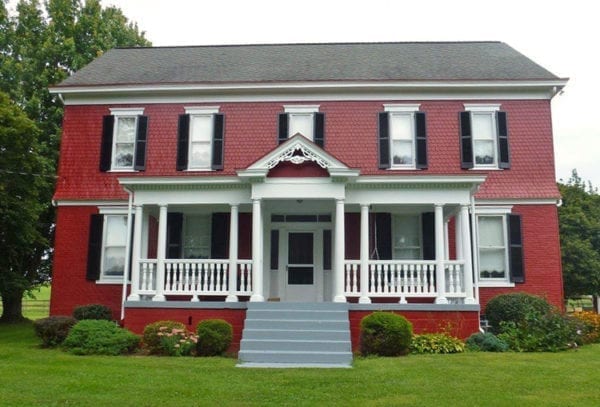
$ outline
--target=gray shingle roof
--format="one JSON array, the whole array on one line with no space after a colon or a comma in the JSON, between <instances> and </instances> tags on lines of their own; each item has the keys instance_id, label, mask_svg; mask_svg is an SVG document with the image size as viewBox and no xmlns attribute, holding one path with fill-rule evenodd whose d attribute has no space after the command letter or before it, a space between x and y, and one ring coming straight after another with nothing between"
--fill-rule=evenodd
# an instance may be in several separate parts
<instances>
[{"instance_id":1,"label":"gray shingle roof","mask_svg":"<svg viewBox=\"0 0 600 407\"><path fill-rule=\"evenodd\" d=\"M61 83L58 87L112 85L235 83L305 81L442 81L465 80L555 80L559 78L509 46L501 42L419 42L413 43L364 43L241 45L135 48L112 49Z\"/></svg>"}]
</instances>

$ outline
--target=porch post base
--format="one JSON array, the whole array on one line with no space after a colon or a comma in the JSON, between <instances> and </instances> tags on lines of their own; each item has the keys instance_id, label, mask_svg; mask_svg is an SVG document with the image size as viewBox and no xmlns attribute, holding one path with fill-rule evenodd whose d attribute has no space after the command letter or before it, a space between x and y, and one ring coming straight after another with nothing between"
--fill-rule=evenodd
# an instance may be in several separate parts
<instances>
[{"instance_id":1,"label":"porch post base","mask_svg":"<svg viewBox=\"0 0 600 407\"><path fill-rule=\"evenodd\" d=\"M359 303L362 304L370 304L371 302L370 298L367 296L361 296L359 299Z\"/></svg>"},{"instance_id":2,"label":"porch post base","mask_svg":"<svg viewBox=\"0 0 600 407\"><path fill-rule=\"evenodd\" d=\"M475 304L477 303L475 299L476 298L471 297L469 298L465 298L464 303L467 304Z\"/></svg>"},{"instance_id":3,"label":"porch post base","mask_svg":"<svg viewBox=\"0 0 600 407\"><path fill-rule=\"evenodd\" d=\"M141 298L140 298L139 294L135 293L131 293L127 298L127 301L140 301Z\"/></svg>"},{"instance_id":4,"label":"porch post base","mask_svg":"<svg viewBox=\"0 0 600 407\"><path fill-rule=\"evenodd\" d=\"M250 298L250 302L264 302L264 300L265 300L263 296L259 294L253 294Z\"/></svg>"},{"instance_id":5,"label":"porch post base","mask_svg":"<svg viewBox=\"0 0 600 407\"><path fill-rule=\"evenodd\" d=\"M447 298L445 297L437 297L435 301L436 304L447 304L449 303Z\"/></svg>"},{"instance_id":6,"label":"porch post base","mask_svg":"<svg viewBox=\"0 0 600 407\"><path fill-rule=\"evenodd\" d=\"M346 297L342 295L336 295L333 300L333 302L339 303L343 303L347 302Z\"/></svg>"},{"instance_id":7,"label":"porch post base","mask_svg":"<svg viewBox=\"0 0 600 407\"><path fill-rule=\"evenodd\" d=\"M231 294L226 297L225 302L238 302L238 297L235 295L231 295Z\"/></svg>"},{"instance_id":8,"label":"porch post base","mask_svg":"<svg viewBox=\"0 0 600 407\"><path fill-rule=\"evenodd\" d=\"M152 301L166 301L166 297L163 295L155 295L152 299Z\"/></svg>"}]
</instances>

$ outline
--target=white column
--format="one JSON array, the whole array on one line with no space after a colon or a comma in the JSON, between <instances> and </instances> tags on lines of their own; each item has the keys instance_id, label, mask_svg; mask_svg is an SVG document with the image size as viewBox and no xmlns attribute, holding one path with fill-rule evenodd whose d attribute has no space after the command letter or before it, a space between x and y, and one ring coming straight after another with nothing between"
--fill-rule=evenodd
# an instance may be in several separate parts
<instances>
[{"instance_id":1,"label":"white column","mask_svg":"<svg viewBox=\"0 0 600 407\"><path fill-rule=\"evenodd\" d=\"M461 226L462 254L462 258L464 261L464 281L466 293L465 304L475 304L476 302L474 297L473 278L472 255L471 249L472 245L471 240L471 234L469 228L469 220L468 205L462 205L460 210Z\"/></svg>"},{"instance_id":2,"label":"white column","mask_svg":"<svg viewBox=\"0 0 600 407\"><path fill-rule=\"evenodd\" d=\"M167 212L168 208L166 204L159 204L159 222L157 246L157 265L156 288L156 293L152 301L165 301L166 299L164 295L165 273L166 244L167 236Z\"/></svg>"},{"instance_id":3,"label":"white column","mask_svg":"<svg viewBox=\"0 0 600 407\"><path fill-rule=\"evenodd\" d=\"M462 235L463 231L462 230L463 226L462 219L462 213L460 212L455 215L455 237L456 259L464 259L463 246Z\"/></svg>"},{"instance_id":4,"label":"white column","mask_svg":"<svg viewBox=\"0 0 600 407\"><path fill-rule=\"evenodd\" d=\"M253 293L249 300L253 302L260 302L264 301L263 290L263 255L262 251L263 229L262 220L261 199L253 199L252 214L252 261L252 273L253 279L252 284Z\"/></svg>"},{"instance_id":5,"label":"white column","mask_svg":"<svg viewBox=\"0 0 600 407\"><path fill-rule=\"evenodd\" d=\"M237 287L237 283L238 239L238 205L231 205L230 217L229 262L229 294L226 298L226 302L238 302L238 298L236 294Z\"/></svg>"},{"instance_id":6,"label":"white column","mask_svg":"<svg viewBox=\"0 0 600 407\"><path fill-rule=\"evenodd\" d=\"M142 256L141 255L142 241L141 243L142 234L143 216L144 218L143 205L135 205L135 217L132 252L131 277L131 289L130 294L127 299L130 301L139 301L140 297L138 293L140 277L140 266L139 261Z\"/></svg>"},{"instance_id":7,"label":"white column","mask_svg":"<svg viewBox=\"0 0 600 407\"><path fill-rule=\"evenodd\" d=\"M435 204L435 247L436 269L437 291L438 294L435 303L440 304L447 304L448 300L445 296L446 285L445 281L444 258L445 247L444 238L444 229L443 208L443 204Z\"/></svg>"},{"instance_id":8,"label":"white column","mask_svg":"<svg viewBox=\"0 0 600 407\"><path fill-rule=\"evenodd\" d=\"M344 294L344 272L345 250L345 223L344 200L342 199L336 199L335 226L335 237L334 260L333 287L333 302L346 302L346 298Z\"/></svg>"},{"instance_id":9,"label":"white column","mask_svg":"<svg viewBox=\"0 0 600 407\"><path fill-rule=\"evenodd\" d=\"M361 217L360 240L360 282L361 294L359 299L359 303L371 303L369 296L368 298L369 262L369 206L364 204L361 207Z\"/></svg>"}]
</instances>

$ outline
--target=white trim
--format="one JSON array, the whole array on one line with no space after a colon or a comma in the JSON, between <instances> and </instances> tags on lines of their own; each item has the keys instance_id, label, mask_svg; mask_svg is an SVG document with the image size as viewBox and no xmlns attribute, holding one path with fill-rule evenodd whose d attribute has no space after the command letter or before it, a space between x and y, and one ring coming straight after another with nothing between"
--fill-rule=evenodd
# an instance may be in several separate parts
<instances>
[{"instance_id":1,"label":"white trim","mask_svg":"<svg viewBox=\"0 0 600 407\"><path fill-rule=\"evenodd\" d=\"M320 105L283 105L285 113L314 113L319 112Z\"/></svg>"},{"instance_id":2,"label":"white trim","mask_svg":"<svg viewBox=\"0 0 600 407\"><path fill-rule=\"evenodd\" d=\"M510 246L507 223L507 215L510 211L506 212L507 208L498 207L496 208L484 208L490 210L485 210L480 213L479 208L475 207L475 214L477 234L477 241L476 245L477 249L477 279L479 283L479 287L510 287L511 282L510 277L511 272L510 267ZM482 217L497 217L501 219L502 234L504 255L504 268L505 275L503 278L485 277L481 277L481 252L479 226L479 219Z\"/></svg>"},{"instance_id":3,"label":"white trim","mask_svg":"<svg viewBox=\"0 0 600 407\"><path fill-rule=\"evenodd\" d=\"M534 205L556 205L560 202L560 198L517 198L515 199L475 199L475 205Z\"/></svg>"},{"instance_id":4,"label":"white trim","mask_svg":"<svg viewBox=\"0 0 600 407\"><path fill-rule=\"evenodd\" d=\"M392 183L413 184L437 184L441 183L456 184L469 183L478 185L484 182L487 176L483 175L465 176L441 175L437 176L419 175L397 175L393 176L361 176L357 178L355 182L358 184L388 184Z\"/></svg>"},{"instance_id":5,"label":"white trim","mask_svg":"<svg viewBox=\"0 0 600 407\"><path fill-rule=\"evenodd\" d=\"M219 113L220 106L184 106L184 109L186 114L195 115L212 115L218 113Z\"/></svg>"},{"instance_id":6,"label":"white trim","mask_svg":"<svg viewBox=\"0 0 600 407\"><path fill-rule=\"evenodd\" d=\"M115 278L108 278L100 276L100 279L95 281L96 284L101 285L123 285L123 278L122 276L118 276ZM127 284L130 284L130 281L128 279Z\"/></svg>"},{"instance_id":7,"label":"white trim","mask_svg":"<svg viewBox=\"0 0 600 407\"><path fill-rule=\"evenodd\" d=\"M128 215L128 207L126 206L113 206L109 207L105 206L99 206L98 208L99 214L108 215Z\"/></svg>"},{"instance_id":8,"label":"white trim","mask_svg":"<svg viewBox=\"0 0 600 407\"><path fill-rule=\"evenodd\" d=\"M475 211L476 215L499 215L510 214L512 209L512 206L495 206L483 207L477 206L476 202Z\"/></svg>"},{"instance_id":9,"label":"white trim","mask_svg":"<svg viewBox=\"0 0 600 407\"><path fill-rule=\"evenodd\" d=\"M509 288L511 287L515 287L515 283L513 283L509 281L496 281L482 280L479 277L479 281L478 285L480 288L499 287L505 287Z\"/></svg>"},{"instance_id":10,"label":"white trim","mask_svg":"<svg viewBox=\"0 0 600 407\"><path fill-rule=\"evenodd\" d=\"M134 108L110 108L111 115L116 116L132 116L143 115L144 111L144 107L138 107Z\"/></svg>"},{"instance_id":11,"label":"white trim","mask_svg":"<svg viewBox=\"0 0 600 407\"><path fill-rule=\"evenodd\" d=\"M127 200L117 201L118 200L112 201L108 201L92 200L88 201L70 200L56 200L54 202L56 206L99 206L97 207L104 206L119 206L126 207L127 203Z\"/></svg>"},{"instance_id":12,"label":"white trim","mask_svg":"<svg viewBox=\"0 0 600 407\"><path fill-rule=\"evenodd\" d=\"M384 104L384 111L387 112L396 112L409 113L417 111L419 111L420 107L420 104Z\"/></svg>"},{"instance_id":13,"label":"white trim","mask_svg":"<svg viewBox=\"0 0 600 407\"><path fill-rule=\"evenodd\" d=\"M465 102L464 107L465 111L478 112L495 112L500 110L500 108L501 104L495 104L487 103L477 104L479 103L467 104Z\"/></svg>"}]
</instances>

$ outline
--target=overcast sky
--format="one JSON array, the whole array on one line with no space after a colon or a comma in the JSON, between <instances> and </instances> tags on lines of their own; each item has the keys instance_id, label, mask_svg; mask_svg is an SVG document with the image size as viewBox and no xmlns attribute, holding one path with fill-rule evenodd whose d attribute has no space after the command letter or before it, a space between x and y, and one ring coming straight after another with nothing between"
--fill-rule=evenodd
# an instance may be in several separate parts
<instances>
[{"instance_id":1,"label":"overcast sky","mask_svg":"<svg viewBox=\"0 0 600 407\"><path fill-rule=\"evenodd\" d=\"M600 85L598 79L600 72L600 16L596 2L587 0L554 1L520 0L484 1L450 0L446 1L408 0L403 1L305 0L300 1L236 0L199 1L187 0L102 0L102 4L119 6L128 18L136 22L154 46L177 45L321 42L495 40L504 41L560 77L570 78L563 94L552 99L557 179L568 179L573 168L577 168L581 177L600 187L600 110Z\"/></svg>"}]
</instances>

